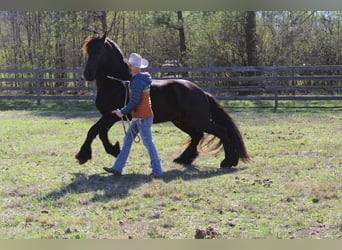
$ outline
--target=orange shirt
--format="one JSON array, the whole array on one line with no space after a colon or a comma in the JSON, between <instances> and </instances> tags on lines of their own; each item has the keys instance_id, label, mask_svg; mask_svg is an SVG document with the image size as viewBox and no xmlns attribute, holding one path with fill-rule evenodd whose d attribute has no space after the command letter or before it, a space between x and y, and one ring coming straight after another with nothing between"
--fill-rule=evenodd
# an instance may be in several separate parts
<instances>
[{"instance_id":1,"label":"orange shirt","mask_svg":"<svg viewBox=\"0 0 342 250\"><path fill-rule=\"evenodd\" d=\"M150 93L150 89L148 88L143 91L139 102L132 110L131 112L132 116L132 118L144 118L153 117L153 113L151 104Z\"/></svg>"}]
</instances>

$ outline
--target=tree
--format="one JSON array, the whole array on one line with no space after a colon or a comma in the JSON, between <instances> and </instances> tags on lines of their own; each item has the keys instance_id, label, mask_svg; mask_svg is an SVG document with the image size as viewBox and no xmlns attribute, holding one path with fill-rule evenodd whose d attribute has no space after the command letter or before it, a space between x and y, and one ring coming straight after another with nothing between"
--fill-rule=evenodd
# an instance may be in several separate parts
<instances>
[{"instance_id":1,"label":"tree","mask_svg":"<svg viewBox=\"0 0 342 250\"><path fill-rule=\"evenodd\" d=\"M186 57L186 51L187 53L186 47L186 43L184 27L184 22L183 15L182 11L177 11L178 21L177 30L178 28L179 35L179 39L180 57L180 64L184 66L185 66L184 63L185 65L183 58Z\"/></svg>"},{"instance_id":2,"label":"tree","mask_svg":"<svg viewBox=\"0 0 342 250\"><path fill-rule=\"evenodd\" d=\"M171 52L171 53L168 54L171 55L171 59L175 59L174 57L180 58L179 59L179 64L183 66L186 66L187 51L186 41L184 19L183 11L177 11L176 13L172 12L161 12L154 16L154 24L160 27L163 27L167 29L169 33L168 32L169 38L174 31L178 32L178 53L176 54ZM177 17L175 17L175 14L177 14ZM171 46L172 49L175 46ZM166 44L163 45L166 47Z\"/></svg>"},{"instance_id":3,"label":"tree","mask_svg":"<svg viewBox=\"0 0 342 250\"><path fill-rule=\"evenodd\" d=\"M253 11L247 11L246 14L246 21L245 30L246 44L247 64L249 66L256 66L257 64L257 54L256 47L257 49L256 38L256 13Z\"/></svg>"},{"instance_id":4,"label":"tree","mask_svg":"<svg viewBox=\"0 0 342 250\"><path fill-rule=\"evenodd\" d=\"M323 64L341 64L342 38L341 11L191 11L0 11L0 64L2 68L32 68L38 61L41 68L70 68L83 67L84 59L81 54L80 49L85 38L95 30L101 33L108 31L109 37L117 42L125 54L135 51L147 56L154 66L159 66L166 60L177 60L181 66L196 67L206 67L210 61L216 66L267 65L272 65L276 60L282 65Z\"/></svg>"}]
</instances>

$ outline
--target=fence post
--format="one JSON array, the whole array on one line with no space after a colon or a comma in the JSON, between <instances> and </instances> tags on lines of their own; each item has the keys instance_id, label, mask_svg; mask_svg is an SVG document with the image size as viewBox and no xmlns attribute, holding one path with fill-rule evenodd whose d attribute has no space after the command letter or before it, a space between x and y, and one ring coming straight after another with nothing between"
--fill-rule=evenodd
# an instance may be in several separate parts
<instances>
[{"instance_id":1,"label":"fence post","mask_svg":"<svg viewBox=\"0 0 342 250\"><path fill-rule=\"evenodd\" d=\"M274 84L275 89L274 94L274 108L273 112L276 112L277 111L278 103L278 90L279 80L277 79L278 75L278 71L274 70L272 73L272 75L275 79ZM278 63L276 60L273 65L276 69L278 65Z\"/></svg>"},{"instance_id":2,"label":"fence post","mask_svg":"<svg viewBox=\"0 0 342 250\"><path fill-rule=\"evenodd\" d=\"M39 67L39 62L36 62L35 67L35 81L36 85L35 88L36 86L37 101L37 105L40 105L41 103L41 97L40 99L41 93L41 83L40 85L41 81L40 78L41 78Z\"/></svg>"},{"instance_id":3,"label":"fence post","mask_svg":"<svg viewBox=\"0 0 342 250\"><path fill-rule=\"evenodd\" d=\"M96 80L95 80L91 82L91 91L94 103L96 102L97 91Z\"/></svg>"},{"instance_id":4,"label":"fence post","mask_svg":"<svg viewBox=\"0 0 342 250\"><path fill-rule=\"evenodd\" d=\"M213 93L214 77L213 66L213 61L210 61L209 64L209 76L210 80L209 87L209 91L212 95Z\"/></svg>"}]
</instances>

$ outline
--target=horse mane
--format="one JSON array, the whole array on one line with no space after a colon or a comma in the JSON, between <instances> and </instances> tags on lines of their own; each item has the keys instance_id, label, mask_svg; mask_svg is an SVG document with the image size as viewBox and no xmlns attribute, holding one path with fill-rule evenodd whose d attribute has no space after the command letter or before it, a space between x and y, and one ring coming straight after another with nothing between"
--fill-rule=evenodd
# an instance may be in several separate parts
<instances>
[{"instance_id":1,"label":"horse mane","mask_svg":"<svg viewBox=\"0 0 342 250\"><path fill-rule=\"evenodd\" d=\"M119 46L112 40L107 37L105 32L102 36L98 33L93 33L86 38L82 46L82 50L83 56L87 56L92 48L96 50L95 46L99 45L104 46L106 50L110 51L110 54L108 54L108 60L112 60L106 65L108 65L107 69L106 74L122 80L130 80L131 76L127 63Z\"/></svg>"},{"instance_id":2,"label":"horse mane","mask_svg":"<svg viewBox=\"0 0 342 250\"><path fill-rule=\"evenodd\" d=\"M93 34L88 36L85 40L81 50L82 50L82 53L84 56L87 55L89 47L93 44L95 40L97 40L101 39L101 38L100 34L96 33Z\"/></svg>"},{"instance_id":3,"label":"horse mane","mask_svg":"<svg viewBox=\"0 0 342 250\"><path fill-rule=\"evenodd\" d=\"M84 56L87 55L89 49L93 44L96 41L100 40L103 37L98 33L93 33L95 34L90 35L86 38L81 50L82 50L82 53ZM112 40L107 37L106 37L105 41L113 50L117 54L123 59L124 57L122 52L119 46Z\"/></svg>"},{"instance_id":4,"label":"horse mane","mask_svg":"<svg viewBox=\"0 0 342 250\"><path fill-rule=\"evenodd\" d=\"M120 48L117 43L116 43L112 40L108 38L106 38L106 43L107 43L111 46L113 50L116 50L121 57L124 58L123 54Z\"/></svg>"}]
</instances>

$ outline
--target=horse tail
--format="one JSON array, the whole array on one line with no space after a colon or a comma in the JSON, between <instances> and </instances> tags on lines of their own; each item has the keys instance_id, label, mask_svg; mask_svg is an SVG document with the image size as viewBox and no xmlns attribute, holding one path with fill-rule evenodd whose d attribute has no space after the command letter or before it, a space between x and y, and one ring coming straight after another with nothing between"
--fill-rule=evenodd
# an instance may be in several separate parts
<instances>
[{"instance_id":1,"label":"horse tail","mask_svg":"<svg viewBox=\"0 0 342 250\"><path fill-rule=\"evenodd\" d=\"M233 143L234 149L239 157L243 162L248 162L250 161L250 157L247 152L246 147L241 134L237 126L231 117L217 101L211 94L207 93L207 95L210 105L211 117L213 121L227 128L228 133L228 137L231 141Z\"/></svg>"}]
</instances>

